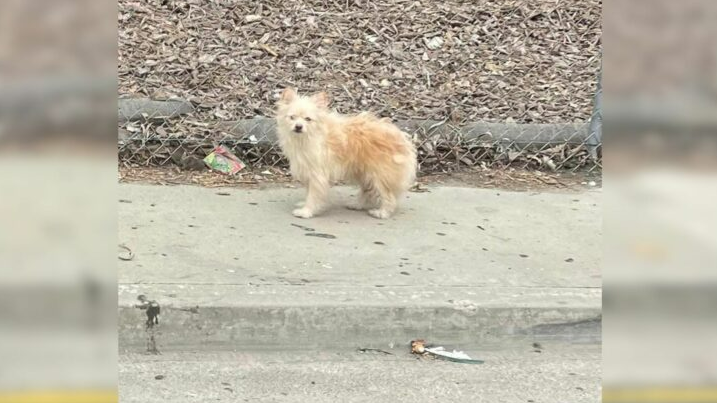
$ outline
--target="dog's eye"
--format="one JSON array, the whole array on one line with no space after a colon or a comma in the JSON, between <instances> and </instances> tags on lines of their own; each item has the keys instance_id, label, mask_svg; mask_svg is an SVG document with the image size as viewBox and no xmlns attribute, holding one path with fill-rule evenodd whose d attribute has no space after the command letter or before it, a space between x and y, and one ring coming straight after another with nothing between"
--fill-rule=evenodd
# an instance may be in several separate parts
<instances>
[{"instance_id":1,"label":"dog's eye","mask_svg":"<svg viewBox=\"0 0 717 403\"><path fill-rule=\"evenodd\" d=\"M292 115L288 118L290 118L290 120L295 120L296 118L296 116Z\"/></svg>"},{"instance_id":2,"label":"dog's eye","mask_svg":"<svg viewBox=\"0 0 717 403\"><path fill-rule=\"evenodd\" d=\"M312 120L310 117L306 117L305 119L308 123L309 122Z\"/></svg>"}]
</instances>

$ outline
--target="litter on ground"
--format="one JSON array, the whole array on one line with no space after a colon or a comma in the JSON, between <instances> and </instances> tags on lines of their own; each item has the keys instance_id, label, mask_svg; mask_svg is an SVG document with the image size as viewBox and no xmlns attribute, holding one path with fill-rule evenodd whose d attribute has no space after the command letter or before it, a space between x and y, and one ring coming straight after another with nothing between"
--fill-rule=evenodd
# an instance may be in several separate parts
<instances>
[{"instance_id":1,"label":"litter on ground","mask_svg":"<svg viewBox=\"0 0 717 403\"><path fill-rule=\"evenodd\" d=\"M207 166L213 170L224 174L233 175L245 168L245 164L236 156L223 146L217 146L211 153L204 158L204 161Z\"/></svg>"},{"instance_id":2,"label":"litter on ground","mask_svg":"<svg viewBox=\"0 0 717 403\"><path fill-rule=\"evenodd\" d=\"M432 346L426 345L425 340L419 339L411 341L411 353L422 356L429 356L435 358L454 362L470 364L481 364L485 362L482 360L473 359L462 351L452 350L454 351L447 351L443 346Z\"/></svg>"}]
</instances>

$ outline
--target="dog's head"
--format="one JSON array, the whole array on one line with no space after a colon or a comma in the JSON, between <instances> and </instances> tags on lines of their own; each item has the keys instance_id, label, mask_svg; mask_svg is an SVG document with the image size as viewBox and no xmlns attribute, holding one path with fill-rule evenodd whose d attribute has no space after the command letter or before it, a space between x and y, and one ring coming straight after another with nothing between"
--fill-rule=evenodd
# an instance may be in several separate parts
<instances>
[{"instance_id":1,"label":"dog's head","mask_svg":"<svg viewBox=\"0 0 717 403\"><path fill-rule=\"evenodd\" d=\"M318 129L323 117L328 111L329 100L328 95L324 92L319 93L309 97L299 96L294 89L288 88L283 91L280 99L278 103L277 118L277 124L284 130L289 131L295 134L310 133Z\"/></svg>"}]
</instances>

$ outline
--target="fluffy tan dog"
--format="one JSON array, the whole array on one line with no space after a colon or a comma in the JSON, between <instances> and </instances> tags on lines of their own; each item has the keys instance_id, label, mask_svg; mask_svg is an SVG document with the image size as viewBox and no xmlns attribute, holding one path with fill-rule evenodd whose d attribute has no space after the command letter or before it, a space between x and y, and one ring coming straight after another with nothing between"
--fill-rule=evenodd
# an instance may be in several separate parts
<instances>
[{"instance_id":1,"label":"fluffy tan dog","mask_svg":"<svg viewBox=\"0 0 717 403\"><path fill-rule=\"evenodd\" d=\"M327 205L329 187L336 181L343 180L361 187L357 202L347 207L352 209L367 210L371 216L382 219L390 217L395 210L400 197L414 182L417 163L415 150L405 133L386 119L380 119L369 113L350 116L342 116L330 110L328 96L323 92L309 97L299 96L293 89L287 88L282 94L278 103L277 122L279 143L290 164L292 175L307 187L306 201L292 212L296 217L309 218L321 212Z\"/></svg>"}]
</instances>

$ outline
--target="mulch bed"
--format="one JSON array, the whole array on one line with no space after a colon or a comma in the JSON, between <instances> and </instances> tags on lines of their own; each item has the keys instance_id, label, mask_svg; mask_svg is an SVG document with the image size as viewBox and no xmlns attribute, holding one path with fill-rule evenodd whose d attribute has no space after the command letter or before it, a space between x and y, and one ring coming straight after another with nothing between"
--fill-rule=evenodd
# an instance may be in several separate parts
<instances>
[{"instance_id":1,"label":"mulch bed","mask_svg":"<svg viewBox=\"0 0 717 403\"><path fill-rule=\"evenodd\" d=\"M200 106L193 117L196 122L211 119L231 120L272 115L276 96L285 86L295 86L306 92L327 90L341 112L368 110L396 119L446 119L455 123L470 121L514 121L520 123L582 122L589 120L601 45L601 0L542 0L426 1L402 0L294 1L271 0L258 2L219 0L119 0L119 92L121 96L188 99ZM191 124L181 124L174 129L188 134L193 128Z\"/></svg>"}]
</instances>

